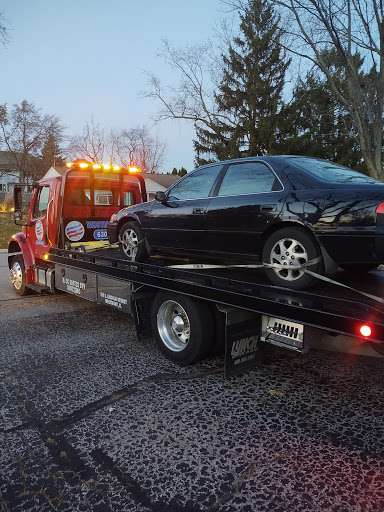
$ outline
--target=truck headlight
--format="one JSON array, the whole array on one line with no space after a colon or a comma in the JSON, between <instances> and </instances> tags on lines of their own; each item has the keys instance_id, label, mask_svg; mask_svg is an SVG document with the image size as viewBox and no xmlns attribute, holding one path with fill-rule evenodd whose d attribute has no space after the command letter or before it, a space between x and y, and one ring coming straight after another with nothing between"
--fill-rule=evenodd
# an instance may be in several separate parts
<instances>
[{"instance_id":1,"label":"truck headlight","mask_svg":"<svg viewBox=\"0 0 384 512\"><path fill-rule=\"evenodd\" d=\"M115 222L117 219L117 214L112 214L111 218L110 219L110 223Z\"/></svg>"}]
</instances>

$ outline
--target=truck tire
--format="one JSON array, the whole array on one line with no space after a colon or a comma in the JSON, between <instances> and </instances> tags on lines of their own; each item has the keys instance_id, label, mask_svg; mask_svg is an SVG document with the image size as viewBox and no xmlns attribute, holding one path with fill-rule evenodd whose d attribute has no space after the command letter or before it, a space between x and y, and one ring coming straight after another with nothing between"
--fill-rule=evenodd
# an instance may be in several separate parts
<instances>
[{"instance_id":1,"label":"truck tire","mask_svg":"<svg viewBox=\"0 0 384 512\"><path fill-rule=\"evenodd\" d=\"M275 263L281 265L281 268L266 268L265 272L269 280L274 284L280 286L298 290L310 287L316 282L316 278L300 270L300 266L317 258L321 258L316 263L308 267L310 271L321 274L323 270L323 263L320 249L317 243L304 229L296 227L287 227L274 232L267 240L263 248L262 259L264 263L271 264Z\"/></svg>"},{"instance_id":2,"label":"truck tire","mask_svg":"<svg viewBox=\"0 0 384 512\"><path fill-rule=\"evenodd\" d=\"M15 255L12 259L11 267L10 272L10 277L13 288L16 293L21 296L27 295L31 293L30 289L26 287L26 282L25 267L23 257L20 255Z\"/></svg>"},{"instance_id":3,"label":"truck tire","mask_svg":"<svg viewBox=\"0 0 384 512\"><path fill-rule=\"evenodd\" d=\"M154 299L151 310L151 320L152 330L157 346L166 358L180 365L187 365L199 361L209 354L214 343L214 318L211 312L209 305L194 299L180 295L167 292L160 292Z\"/></svg>"},{"instance_id":4,"label":"truck tire","mask_svg":"<svg viewBox=\"0 0 384 512\"><path fill-rule=\"evenodd\" d=\"M122 257L130 261L145 262L148 258L148 254L144 237L139 226L136 222L126 222L121 228L118 235L119 247Z\"/></svg>"}]
</instances>

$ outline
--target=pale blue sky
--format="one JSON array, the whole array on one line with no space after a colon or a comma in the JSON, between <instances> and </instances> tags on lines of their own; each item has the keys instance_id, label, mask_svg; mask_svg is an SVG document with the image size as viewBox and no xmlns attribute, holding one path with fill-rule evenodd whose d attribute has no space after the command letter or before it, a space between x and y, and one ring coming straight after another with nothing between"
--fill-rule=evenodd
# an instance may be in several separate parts
<instances>
[{"instance_id":1,"label":"pale blue sky","mask_svg":"<svg viewBox=\"0 0 384 512\"><path fill-rule=\"evenodd\" d=\"M131 128L144 124L151 125L150 115L156 110L156 104L138 96L145 85L144 70L152 71L166 81L173 78L171 72L155 55L165 37L177 46L190 45L205 41L212 34L212 28L225 14L225 6L218 0L11 0L0 0L0 9L9 21L9 26L12 39L7 48L0 47L0 103L16 104L25 99L36 104L45 113L58 115L67 128L67 134L80 133L85 121L90 120L92 115L104 128ZM192 143L194 132L192 124L175 121L168 121L158 125L156 130L168 144L168 150L163 171L171 171L173 167L192 169L194 157Z\"/></svg>"}]
</instances>

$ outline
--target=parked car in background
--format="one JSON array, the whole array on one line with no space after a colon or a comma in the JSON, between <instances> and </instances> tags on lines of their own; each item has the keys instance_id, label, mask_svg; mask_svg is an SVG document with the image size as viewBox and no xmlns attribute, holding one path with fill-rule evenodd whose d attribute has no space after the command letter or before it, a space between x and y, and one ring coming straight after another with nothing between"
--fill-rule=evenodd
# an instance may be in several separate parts
<instances>
[{"instance_id":1,"label":"parked car in background","mask_svg":"<svg viewBox=\"0 0 384 512\"><path fill-rule=\"evenodd\" d=\"M384 261L384 184L365 175L326 160L297 156L266 156L217 162L192 171L165 192L157 193L156 200L122 209L112 217L108 227L108 238L111 243L119 242L122 255L129 260L145 261L151 253L169 254L206 261L214 261L238 263L266 263L265 273L273 284L298 289L312 285L316 278L305 270L317 273L327 272L338 265L349 271L368 272Z\"/></svg>"}]
</instances>

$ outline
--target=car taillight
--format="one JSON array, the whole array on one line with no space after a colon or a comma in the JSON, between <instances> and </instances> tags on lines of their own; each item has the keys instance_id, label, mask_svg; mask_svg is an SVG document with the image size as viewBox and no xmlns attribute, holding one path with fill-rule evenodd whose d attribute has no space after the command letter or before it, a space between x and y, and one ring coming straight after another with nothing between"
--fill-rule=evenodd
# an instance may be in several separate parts
<instances>
[{"instance_id":1,"label":"car taillight","mask_svg":"<svg viewBox=\"0 0 384 512\"><path fill-rule=\"evenodd\" d=\"M377 206L376 211L376 213L380 213L383 214L384 212L384 202L382 203L381 203Z\"/></svg>"},{"instance_id":2,"label":"car taillight","mask_svg":"<svg viewBox=\"0 0 384 512\"><path fill-rule=\"evenodd\" d=\"M370 326L365 324L360 327L360 334L366 338L372 335L372 330Z\"/></svg>"}]
</instances>

